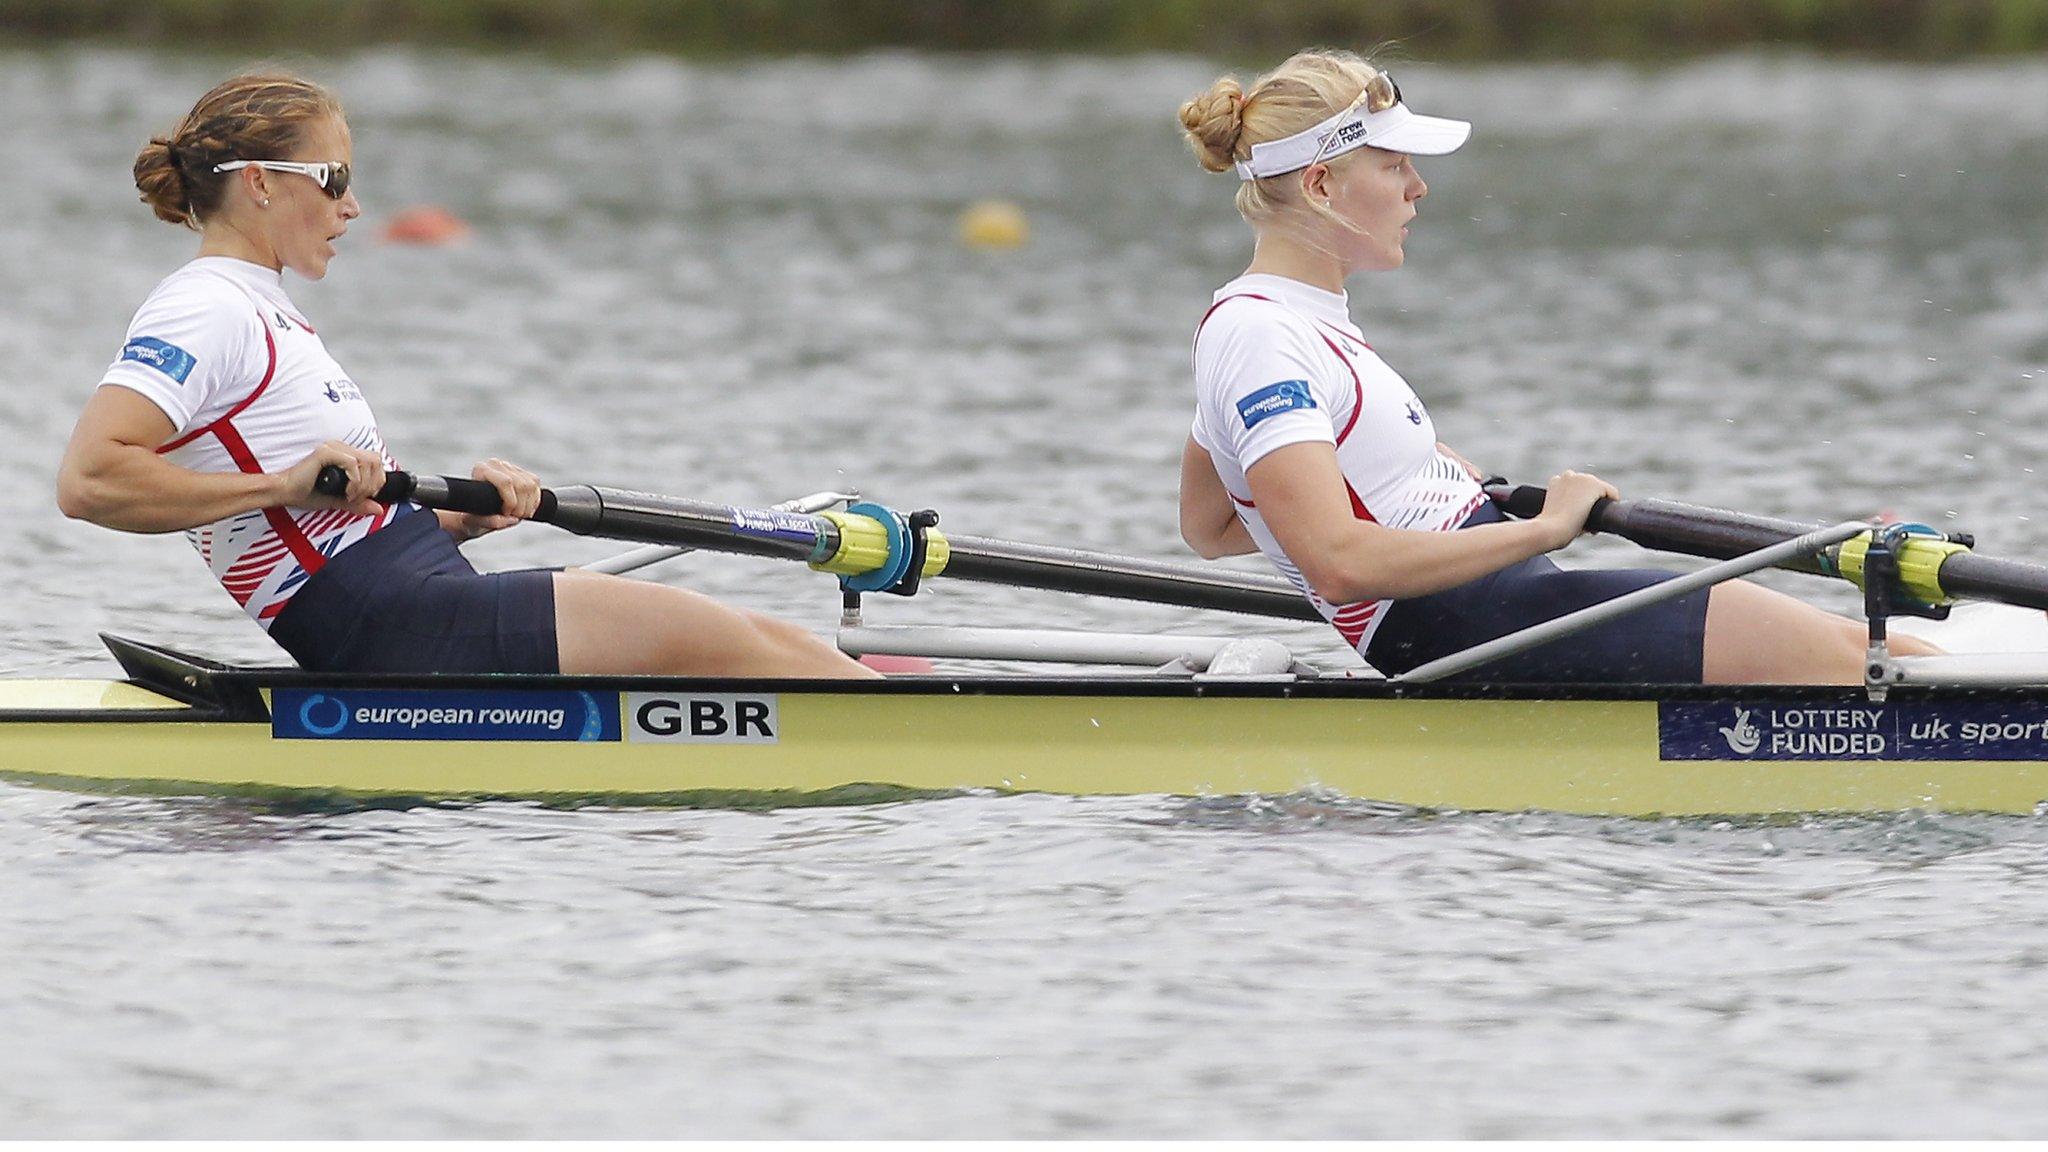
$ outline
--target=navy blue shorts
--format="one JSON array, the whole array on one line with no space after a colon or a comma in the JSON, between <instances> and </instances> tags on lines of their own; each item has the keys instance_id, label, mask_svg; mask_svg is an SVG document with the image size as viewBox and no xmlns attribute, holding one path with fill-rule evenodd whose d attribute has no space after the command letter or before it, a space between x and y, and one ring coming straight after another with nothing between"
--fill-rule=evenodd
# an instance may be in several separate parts
<instances>
[{"instance_id":1,"label":"navy blue shorts","mask_svg":"<svg viewBox=\"0 0 2048 1152\"><path fill-rule=\"evenodd\" d=\"M1459 587L1393 603L1367 649L1372 666L1391 676L1480 643L1674 577L1677 573L1659 570L1562 569L1540 555ZM1454 682L1605 683L1701 683L1708 589L1700 589L1514 656L1486 664L1450 679ZM1460 528L1500 521L1504 516L1488 502L1475 511Z\"/></svg>"},{"instance_id":2,"label":"navy blue shorts","mask_svg":"<svg viewBox=\"0 0 2048 1152\"><path fill-rule=\"evenodd\" d=\"M535 569L478 575L433 514L413 508L365 539L343 550L307 581L274 620L269 634L307 670L343 672L554 673L559 671L552 571Z\"/></svg>"}]
</instances>

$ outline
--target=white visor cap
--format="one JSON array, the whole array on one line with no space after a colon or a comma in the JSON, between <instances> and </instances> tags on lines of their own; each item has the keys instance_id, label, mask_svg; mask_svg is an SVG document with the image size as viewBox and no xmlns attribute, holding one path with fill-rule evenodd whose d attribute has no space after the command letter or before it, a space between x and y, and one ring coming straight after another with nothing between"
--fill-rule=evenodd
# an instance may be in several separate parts
<instances>
[{"instance_id":1,"label":"white visor cap","mask_svg":"<svg viewBox=\"0 0 2048 1152\"><path fill-rule=\"evenodd\" d=\"M1398 101L1383 110L1367 113L1361 105L1292 136L1254 145L1249 159L1235 164L1241 179L1246 181L1289 173L1366 146L1412 155L1444 155L1455 151L1468 140L1471 130L1470 122L1415 114Z\"/></svg>"}]
</instances>

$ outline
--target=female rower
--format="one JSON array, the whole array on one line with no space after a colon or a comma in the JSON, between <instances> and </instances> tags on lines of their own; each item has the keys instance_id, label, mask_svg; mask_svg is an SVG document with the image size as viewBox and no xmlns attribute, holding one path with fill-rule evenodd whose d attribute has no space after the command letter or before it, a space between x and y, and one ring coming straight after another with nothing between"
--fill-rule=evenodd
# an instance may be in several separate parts
<instances>
[{"instance_id":1,"label":"female rower","mask_svg":"<svg viewBox=\"0 0 2048 1152\"><path fill-rule=\"evenodd\" d=\"M1255 251L1247 271L1218 290L1194 340L1197 410L1183 456L1180 512L1183 537L1204 558L1261 550L1371 664L1390 674L1675 575L1655 570L1560 570L1544 556L1579 536L1593 502L1617 491L1595 476L1568 471L1552 479L1541 515L1508 522L1484 495L1470 464L1437 441L1428 413L1408 384L1375 354L1348 315L1345 281L1352 273L1400 268L1407 227L1427 189L1410 156L1448 154L1465 142L1470 124L1411 113L1389 75L1353 53L1306 50L1245 90L1229 76L1181 107L1181 124L1203 168L1239 177L1236 205L1255 233ZM1863 626L1749 582L1731 582L1681 597L1476 670L1471 677L1503 681L1860 682L1867 639ZM1891 641L1901 655L1936 651L1896 632Z\"/></svg>"},{"instance_id":2,"label":"female rower","mask_svg":"<svg viewBox=\"0 0 2048 1152\"><path fill-rule=\"evenodd\" d=\"M57 501L64 514L133 533L184 531L231 596L305 668L336 671L541 672L820 677L873 675L804 629L675 588L573 570L476 573L456 545L533 514L541 491L533 474L496 458L476 465L471 475L498 488L507 515L484 517L373 503L392 460L369 404L283 289L284 268L312 281L324 277L338 241L361 210L351 186L352 140L338 102L315 84L287 75L241 75L201 97L173 134L152 139L134 161L135 184L158 217L201 233L199 255L159 283L135 314L120 352L82 412L60 466ZM329 464L349 475L345 497L316 495L314 477Z\"/></svg>"}]
</instances>

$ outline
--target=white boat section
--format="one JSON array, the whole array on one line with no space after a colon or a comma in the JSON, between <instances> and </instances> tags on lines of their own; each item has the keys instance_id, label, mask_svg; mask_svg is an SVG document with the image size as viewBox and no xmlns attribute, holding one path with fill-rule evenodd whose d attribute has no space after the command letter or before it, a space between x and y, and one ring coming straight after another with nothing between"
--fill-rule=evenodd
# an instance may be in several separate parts
<instances>
[{"instance_id":1,"label":"white boat section","mask_svg":"<svg viewBox=\"0 0 2048 1152\"><path fill-rule=\"evenodd\" d=\"M1271 639L934 626L862 626L841 627L837 639L840 649L851 655L886 655L949 659L1000 660L1089 665L1147 666L1165 674L1239 678L1292 678L1316 673L1298 661L1285 645Z\"/></svg>"}]
</instances>

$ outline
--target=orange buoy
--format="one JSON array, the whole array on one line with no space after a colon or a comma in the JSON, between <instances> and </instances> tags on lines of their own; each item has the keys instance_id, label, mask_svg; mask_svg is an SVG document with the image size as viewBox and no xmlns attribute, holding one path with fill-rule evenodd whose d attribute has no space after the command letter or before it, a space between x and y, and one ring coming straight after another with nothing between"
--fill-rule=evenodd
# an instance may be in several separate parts
<instances>
[{"instance_id":1,"label":"orange buoy","mask_svg":"<svg viewBox=\"0 0 2048 1152\"><path fill-rule=\"evenodd\" d=\"M386 220L379 237L387 243L429 246L437 246L464 240L470 235L470 228L462 219L446 209L429 204L398 210Z\"/></svg>"}]
</instances>

